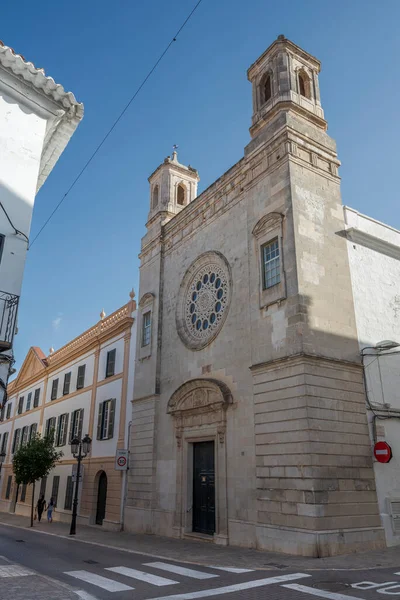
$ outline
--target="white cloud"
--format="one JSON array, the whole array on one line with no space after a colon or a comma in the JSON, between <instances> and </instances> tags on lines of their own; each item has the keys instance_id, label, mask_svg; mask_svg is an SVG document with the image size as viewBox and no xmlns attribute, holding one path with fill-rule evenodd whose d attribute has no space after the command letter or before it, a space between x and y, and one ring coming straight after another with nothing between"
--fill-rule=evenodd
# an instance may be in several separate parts
<instances>
[{"instance_id":1,"label":"white cloud","mask_svg":"<svg viewBox=\"0 0 400 600\"><path fill-rule=\"evenodd\" d=\"M54 331L57 331L59 329L62 319L62 314L59 314L52 322L52 327Z\"/></svg>"}]
</instances>

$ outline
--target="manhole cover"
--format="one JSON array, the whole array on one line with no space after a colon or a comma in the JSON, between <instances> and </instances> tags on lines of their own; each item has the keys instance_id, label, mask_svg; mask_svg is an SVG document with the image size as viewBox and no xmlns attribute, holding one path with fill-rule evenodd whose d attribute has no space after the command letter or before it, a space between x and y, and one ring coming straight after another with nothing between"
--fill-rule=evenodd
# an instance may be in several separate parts
<instances>
[{"instance_id":1,"label":"manhole cover","mask_svg":"<svg viewBox=\"0 0 400 600\"><path fill-rule=\"evenodd\" d=\"M340 582L328 581L324 581L322 582L317 582L312 585L313 588L317 588L326 591L333 591L331 592L341 591L346 589L350 587L350 585L346 583Z\"/></svg>"},{"instance_id":2,"label":"manhole cover","mask_svg":"<svg viewBox=\"0 0 400 600\"><path fill-rule=\"evenodd\" d=\"M287 566L282 564L270 562L271 563L265 563L266 566L269 566L274 567L278 569L282 569L287 568Z\"/></svg>"},{"instance_id":3,"label":"manhole cover","mask_svg":"<svg viewBox=\"0 0 400 600\"><path fill-rule=\"evenodd\" d=\"M21 539L15 540L17 543L25 543L25 541Z\"/></svg>"},{"instance_id":4,"label":"manhole cover","mask_svg":"<svg viewBox=\"0 0 400 600\"><path fill-rule=\"evenodd\" d=\"M88 559L90 560L85 560L82 562L89 564L99 564L98 561L92 560Z\"/></svg>"}]
</instances>

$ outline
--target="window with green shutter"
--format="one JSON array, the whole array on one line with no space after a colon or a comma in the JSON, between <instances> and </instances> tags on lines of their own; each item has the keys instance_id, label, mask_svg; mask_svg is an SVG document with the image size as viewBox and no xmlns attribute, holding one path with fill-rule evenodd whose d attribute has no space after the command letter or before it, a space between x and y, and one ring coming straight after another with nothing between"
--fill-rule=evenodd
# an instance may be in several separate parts
<instances>
[{"instance_id":1,"label":"window with green shutter","mask_svg":"<svg viewBox=\"0 0 400 600\"><path fill-rule=\"evenodd\" d=\"M65 499L64 508L64 509L69 510L73 509L72 508L73 492L73 487L72 476L68 476L67 478Z\"/></svg>"},{"instance_id":2,"label":"window with green shutter","mask_svg":"<svg viewBox=\"0 0 400 600\"><path fill-rule=\"evenodd\" d=\"M58 378L57 378L53 380L52 385L51 396L51 400L53 400L57 399L58 389L58 382L59 382Z\"/></svg>"},{"instance_id":3,"label":"window with green shutter","mask_svg":"<svg viewBox=\"0 0 400 600\"><path fill-rule=\"evenodd\" d=\"M22 486L20 500L21 502L25 502L26 498L27 484L23 484Z\"/></svg>"},{"instance_id":4,"label":"window with green shutter","mask_svg":"<svg viewBox=\"0 0 400 600\"><path fill-rule=\"evenodd\" d=\"M83 417L84 413L84 409L78 409L72 413L71 418L70 430L69 439L69 443L71 444L72 439L76 438L80 440L82 439Z\"/></svg>"},{"instance_id":5,"label":"window with green shutter","mask_svg":"<svg viewBox=\"0 0 400 600\"><path fill-rule=\"evenodd\" d=\"M109 377L113 376L115 373L116 350L117 349L114 349L107 352L106 373L106 378Z\"/></svg>"},{"instance_id":6,"label":"window with green shutter","mask_svg":"<svg viewBox=\"0 0 400 600\"><path fill-rule=\"evenodd\" d=\"M21 431L19 428L15 430L14 435L12 449L12 453L14 454L17 449L18 451L19 446Z\"/></svg>"},{"instance_id":7,"label":"window with green shutter","mask_svg":"<svg viewBox=\"0 0 400 600\"><path fill-rule=\"evenodd\" d=\"M47 477L43 477L41 481L40 491L40 495L43 495L45 498L46 492Z\"/></svg>"},{"instance_id":8,"label":"window with green shutter","mask_svg":"<svg viewBox=\"0 0 400 600\"><path fill-rule=\"evenodd\" d=\"M35 423L30 426L29 435L29 441L35 437L37 432L37 423Z\"/></svg>"},{"instance_id":9,"label":"window with green shutter","mask_svg":"<svg viewBox=\"0 0 400 600\"><path fill-rule=\"evenodd\" d=\"M69 416L67 413L60 415L58 419L56 439L56 446L64 446L66 443L67 439L68 421Z\"/></svg>"},{"instance_id":10,"label":"window with green shutter","mask_svg":"<svg viewBox=\"0 0 400 600\"><path fill-rule=\"evenodd\" d=\"M5 432L3 436L1 447L1 452L5 454L7 454L7 446L9 434L9 432Z\"/></svg>"},{"instance_id":11,"label":"window with green shutter","mask_svg":"<svg viewBox=\"0 0 400 600\"><path fill-rule=\"evenodd\" d=\"M6 419L9 419L11 416L12 404L10 403L8 403L7 408Z\"/></svg>"},{"instance_id":12,"label":"window with green shutter","mask_svg":"<svg viewBox=\"0 0 400 600\"><path fill-rule=\"evenodd\" d=\"M31 407L32 393L33 392L29 392L27 398L26 411L29 411Z\"/></svg>"},{"instance_id":13,"label":"window with green shutter","mask_svg":"<svg viewBox=\"0 0 400 600\"><path fill-rule=\"evenodd\" d=\"M40 388L39 388L35 390L34 395L34 400L33 407L36 408L39 406L40 392Z\"/></svg>"},{"instance_id":14,"label":"window with green shutter","mask_svg":"<svg viewBox=\"0 0 400 600\"><path fill-rule=\"evenodd\" d=\"M77 389L81 389L84 388L85 378L85 373L86 365L81 365L78 367L77 382L76 387Z\"/></svg>"},{"instance_id":15,"label":"window with green shutter","mask_svg":"<svg viewBox=\"0 0 400 600\"><path fill-rule=\"evenodd\" d=\"M69 372L64 375L63 394L64 395L65 395L69 394L70 390L71 374L71 372Z\"/></svg>"},{"instance_id":16,"label":"window with green shutter","mask_svg":"<svg viewBox=\"0 0 400 600\"><path fill-rule=\"evenodd\" d=\"M45 437L50 437L48 436L52 435L54 441L56 425L56 417L52 417L52 418L47 419L45 429Z\"/></svg>"},{"instance_id":17,"label":"window with green shutter","mask_svg":"<svg viewBox=\"0 0 400 600\"><path fill-rule=\"evenodd\" d=\"M24 396L23 396L19 398L18 403L18 414L21 414L23 410L24 398Z\"/></svg>"},{"instance_id":18,"label":"window with green shutter","mask_svg":"<svg viewBox=\"0 0 400 600\"><path fill-rule=\"evenodd\" d=\"M7 483L5 498L5 499L9 499L10 497L12 481L12 475L8 476Z\"/></svg>"},{"instance_id":19,"label":"window with green shutter","mask_svg":"<svg viewBox=\"0 0 400 600\"><path fill-rule=\"evenodd\" d=\"M59 484L60 476L54 476L53 479L52 491L51 496L52 497L54 502L54 506L57 507L58 492L59 488Z\"/></svg>"},{"instance_id":20,"label":"window with green shutter","mask_svg":"<svg viewBox=\"0 0 400 600\"><path fill-rule=\"evenodd\" d=\"M20 446L22 447L26 445L28 441L29 429L29 427L28 426L24 426L22 429L21 438L21 442Z\"/></svg>"},{"instance_id":21,"label":"window with green shutter","mask_svg":"<svg viewBox=\"0 0 400 600\"><path fill-rule=\"evenodd\" d=\"M99 404L98 424L97 429L97 440L103 440L110 439L113 437L114 429L115 411L116 399L109 399Z\"/></svg>"}]
</instances>

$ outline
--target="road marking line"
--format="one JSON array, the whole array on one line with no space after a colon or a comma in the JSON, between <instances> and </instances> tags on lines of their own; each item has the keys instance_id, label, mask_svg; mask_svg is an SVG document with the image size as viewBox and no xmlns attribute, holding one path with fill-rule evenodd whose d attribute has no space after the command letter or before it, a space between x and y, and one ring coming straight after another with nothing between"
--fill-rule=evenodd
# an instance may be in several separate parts
<instances>
[{"instance_id":1,"label":"road marking line","mask_svg":"<svg viewBox=\"0 0 400 600\"><path fill-rule=\"evenodd\" d=\"M33 575L34 573L33 571L22 566L13 564L8 565L0 566L0 578L16 577L23 576Z\"/></svg>"},{"instance_id":2,"label":"road marking line","mask_svg":"<svg viewBox=\"0 0 400 600\"><path fill-rule=\"evenodd\" d=\"M125 591L135 589L131 587L113 580L109 579L88 571L80 570L75 571L65 572L63 573L78 579L94 585L101 588L111 592Z\"/></svg>"},{"instance_id":3,"label":"road marking line","mask_svg":"<svg viewBox=\"0 0 400 600\"><path fill-rule=\"evenodd\" d=\"M208 579L212 578L219 577L219 575L206 573L192 569L187 568L172 564L161 562L152 562L150 563L145 563L144 566L148 566L152 567L169 572L185 576L196 579Z\"/></svg>"},{"instance_id":4,"label":"road marking line","mask_svg":"<svg viewBox=\"0 0 400 600\"><path fill-rule=\"evenodd\" d=\"M331 592L317 589L297 584L289 584L281 586L283 587L308 594L331 600L363 600L362 598L336 593Z\"/></svg>"},{"instance_id":5,"label":"road marking line","mask_svg":"<svg viewBox=\"0 0 400 600\"><path fill-rule=\"evenodd\" d=\"M105 570L113 572L129 577L143 581L151 584L157 586L163 586L175 584L178 584L179 582L169 579L155 575L151 574L138 570L122 566L118 567L106 568Z\"/></svg>"},{"instance_id":6,"label":"road marking line","mask_svg":"<svg viewBox=\"0 0 400 600\"><path fill-rule=\"evenodd\" d=\"M239 574L243 573L254 572L254 570L252 569L239 568L227 567L218 567L214 566L212 567L208 567L211 568L216 569L228 572Z\"/></svg>"},{"instance_id":7,"label":"road marking line","mask_svg":"<svg viewBox=\"0 0 400 600\"><path fill-rule=\"evenodd\" d=\"M241 583L228 586L200 591L197 592L166 596L152 599L153 600L193 600L201 598L227 594L234 592L268 585L307 577L311 577L311 575L302 573L296 573L292 574L289 574ZM347 600L353 600L352 598L348 597Z\"/></svg>"}]
</instances>

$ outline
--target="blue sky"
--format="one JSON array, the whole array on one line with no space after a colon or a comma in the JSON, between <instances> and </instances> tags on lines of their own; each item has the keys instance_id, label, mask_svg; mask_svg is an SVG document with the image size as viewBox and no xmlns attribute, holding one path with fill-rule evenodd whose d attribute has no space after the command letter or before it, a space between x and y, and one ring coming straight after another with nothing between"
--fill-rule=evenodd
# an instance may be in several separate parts
<instances>
[{"instance_id":1,"label":"blue sky","mask_svg":"<svg viewBox=\"0 0 400 600\"><path fill-rule=\"evenodd\" d=\"M249 137L251 110L251 88L245 70L281 32L322 61L321 94L330 135L337 140L341 169L343 202L399 229L398 158L400 76L398 69L400 1L338 0L334 3L314 0L288 0L280 3L263 0L205 0L86 172L28 254L15 347L18 368L31 345L39 345L46 354L52 344L56 349L96 322L103 307L108 315L128 300L129 289L138 287L138 254L148 211L148 176L171 151L173 144L179 144L179 160L200 170L200 193L240 158ZM197 0L139 2L134 0L86 0L74 6L57 3L6 0L2 9L0 38L76 95L85 105L85 118L36 200L31 233L32 239Z\"/></svg>"}]
</instances>

